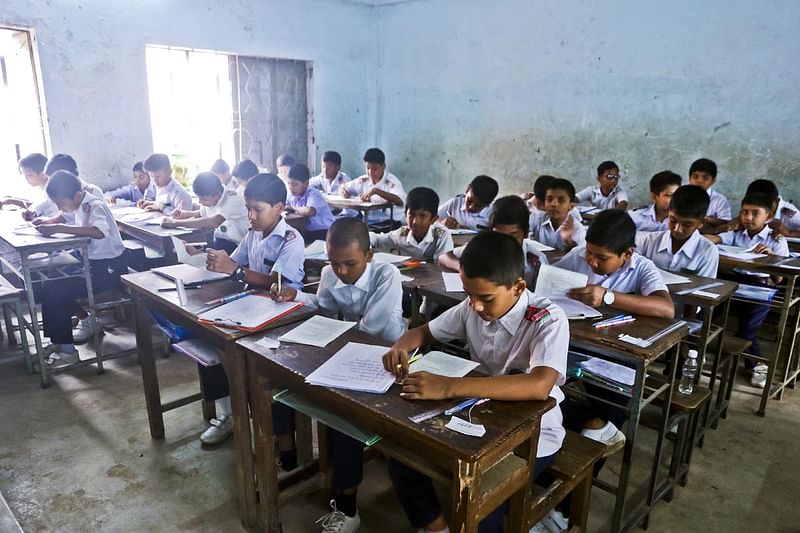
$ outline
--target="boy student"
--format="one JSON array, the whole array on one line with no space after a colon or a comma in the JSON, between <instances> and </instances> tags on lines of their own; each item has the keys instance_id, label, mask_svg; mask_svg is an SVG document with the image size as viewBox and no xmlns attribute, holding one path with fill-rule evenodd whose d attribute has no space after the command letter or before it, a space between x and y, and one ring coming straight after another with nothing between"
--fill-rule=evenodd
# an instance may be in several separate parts
<instances>
[{"instance_id":1,"label":"boy student","mask_svg":"<svg viewBox=\"0 0 800 533\"><path fill-rule=\"evenodd\" d=\"M559 250L568 251L575 247L584 244L586 231L582 223L570 214L575 206L575 190L573 185L570 181L560 178L553 178L547 182L545 197L544 213L533 221L537 224L530 226L531 238L543 244L554 247Z\"/></svg>"},{"instance_id":2,"label":"boy student","mask_svg":"<svg viewBox=\"0 0 800 533\"><path fill-rule=\"evenodd\" d=\"M774 200L764 194L750 193L742 201L739 222L741 229L722 233L718 235L705 235L712 243L748 247L755 245L753 252L770 255L789 256L788 243L782 235L774 233L767 223L774 206ZM737 336L750 340L752 344L750 351L753 355L761 356L758 331L769 313L769 305L746 302L733 302L731 306L738 318L738 327ZM763 388L767 379L768 365L745 358L745 366L752 371L751 384L756 387ZM780 276L772 277L765 273L742 271L736 271L741 277L741 281L748 284L773 285L780 282Z\"/></svg>"},{"instance_id":3,"label":"boy student","mask_svg":"<svg viewBox=\"0 0 800 533\"><path fill-rule=\"evenodd\" d=\"M483 232L474 237L466 247L460 260L461 279L468 298L426 324L405 333L383 357L384 368L402 379L402 397L409 400L426 400L476 397L504 401L546 400L551 395L558 404L542 416L536 464L532 476L535 480L551 463L561 447L565 434L560 406L565 396L559 387L565 383L569 337L569 325L564 312L548 300L535 295L527 289L522 266L524 258L518 242L510 236L495 232ZM430 477L391 459L389 473L404 510L413 527L422 532L437 532L449 530ZM471 359L480 363L479 369L486 377L447 378L424 372L409 373L409 352L423 346L457 339L467 343ZM503 503L480 523L480 532L501 532L508 505Z\"/></svg>"},{"instance_id":4,"label":"boy student","mask_svg":"<svg viewBox=\"0 0 800 533\"><path fill-rule=\"evenodd\" d=\"M338 152L332 151L326 151L322 157L322 170L320 174L311 178L309 182L310 187L318 190L324 194L337 195L344 184L351 180L347 174L341 171L341 165L342 161L341 156Z\"/></svg>"},{"instance_id":5,"label":"boy student","mask_svg":"<svg viewBox=\"0 0 800 533\"><path fill-rule=\"evenodd\" d=\"M233 177L237 185L237 192L243 194L246 186L250 179L259 174L259 170L255 163L249 159L245 159L236 164L232 172Z\"/></svg>"},{"instance_id":6,"label":"boy student","mask_svg":"<svg viewBox=\"0 0 800 533\"><path fill-rule=\"evenodd\" d=\"M44 173L48 178L57 172L62 170L69 172L77 177L83 190L99 198L103 198L103 193L100 188L83 180L79 176L77 163L73 157L67 154L60 153L53 155L44 168ZM60 217L69 224L73 223L73 213L59 213L58 209L50 198L47 198L44 204L37 206L37 210L25 212L22 217L31 220L34 225L52 223L55 219L50 217ZM43 213L50 213L43 215L38 214L39 210Z\"/></svg>"},{"instance_id":7,"label":"boy student","mask_svg":"<svg viewBox=\"0 0 800 533\"><path fill-rule=\"evenodd\" d=\"M285 286L279 294L273 284L272 293L279 301L296 300L304 302L306 307L329 316L342 315L343 320L356 321L360 330L388 341L398 341L404 330L402 315L402 289L400 272L393 264L372 262L372 252L366 223L354 218L341 218L332 224L327 235L327 252L331 263L322 269L320 282L316 294L303 293ZM320 519L327 533L351 533L361 525L356 502L356 493L363 476L363 444L345 435L333 430L333 485L336 493L331 503L332 512ZM294 460L296 465L296 452L292 452Z\"/></svg>"},{"instance_id":8,"label":"boy student","mask_svg":"<svg viewBox=\"0 0 800 533\"><path fill-rule=\"evenodd\" d=\"M169 216L176 210L183 210L188 211L192 209L192 201L191 197L184 187L173 179L170 161L168 155L155 153L151 155L144 161L143 166L156 186L156 200L140 200L136 206L149 211L160 211Z\"/></svg>"},{"instance_id":9,"label":"boy student","mask_svg":"<svg viewBox=\"0 0 800 533\"><path fill-rule=\"evenodd\" d=\"M148 173L144 169L141 161L134 164L132 171L133 175L132 183L127 184L116 189L106 192L104 196L109 204L114 204L119 200L123 200L135 204L142 200L155 200L156 194L156 188Z\"/></svg>"},{"instance_id":10,"label":"boy student","mask_svg":"<svg viewBox=\"0 0 800 533\"><path fill-rule=\"evenodd\" d=\"M230 257L224 250L208 249L207 269L232 275L232 279L254 286L268 289L281 277L285 286L300 290L303 286L304 270L304 245L300 234L283 219L282 214L286 200L286 187L276 174L257 174L248 183L244 193L250 225L250 229ZM213 445L223 441L232 433L233 425L228 385L221 366L207 367L198 366L206 400L217 400L218 417L211 421L211 425L200 437L202 444ZM279 434L279 450L290 450L294 447L293 432L288 429ZM276 402L274 409L274 418L284 420L292 420L291 415L284 414L291 411Z\"/></svg>"},{"instance_id":11,"label":"boy student","mask_svg":"<svg viewBox=\"0 0 800 533\"><path fill-rule=\"evenodd\" d=\"M668 170L665 170L654 175L650 181L651 198L653 203L646 207L635 210L629 213L639 232L658 232L668 229L668 215L671 199L676 190L681 186L681 177L677 174Z\"/></svg>"},{"instance_id":12,"label":"boy student","mask_svg":"<svg viewBox=\"0 0 800 533\"><path fill-rule=\"evenodd\" d=\"M789 237L800 237L800 211L793 204L782 199L779 193L777 186L772 181L764 179L756 179L748 185L745 196L755 193L765 194L773 200L773 208L770 214L771 218L768 225L776 232Z\"/></svg>"},{"instance_id":13,"label":"boy student","mask_svg":"<svg viewBox=\"0 0 800 533\"><path fill-rule=\"evenodd\" d=\"M38 216L54 216L58 211L57 207L47 198L46 187L48 178L44 172L47 161L47 156L39 153L32 153L20 159L17 166L27 182L33 189L30 194L30 198L22 198L6 197L0 200L0 207L7 205L13 205L28 210Z\"/></svg>"},{"instance_id":14,"label":"boy student","mask_svg":"<svg viewBox=\"0 0 800 533\"><path fill-rule=\"evenodd\" d=\"M678 188L670 200L668 212L668 230L641 233L637 233L636 246L638 252L653 261L656 266L664 270L678 273L683 272L695 275L713 278L717 276L719 257L717 248L699 233L699 229L703 226L706 212L709 204L708 194L700 187L693 185L685 185Z\"/></svg>"},{"instance_id":15,"label":"boy student","mask_svg":"<svg viewBox=\"0 0 800 533\"><path fill-rule=\"evenodd\" d=\"M328 229L334 220L334 215L321 193L309 186L310 174L309 168L303 164L296 164L288 171L288 184L289 194L286 204L287 213L295 213L302 216L308 217L305 230L305 240L309 243L319 239L324 240L326 236Z\"/></svg>"},{"instance_id":16,"label":"boy student","mask_svg":"<svg viewBox=\"0 0 800 533\"><path fill-rule=\"evenodd\" d=\"M179 209L174 210L171 217L164 217L161 226L167 228L174 228L178 227L214 229L213 240L209 247L230 253L234 251L248 231L249 224L247 210L244 199L234 191L224 187L218 177L212 172L203 172L196 176L193 183L193 191L197 195L200 205L200 209L196 211L186 211Z\"/></svg>"},{"instance_id":17,"label":"boy student","mask_svg":"<svg viewBox=\"0 0 800 533\"><path fill-rule=\"evenodd\" d=\"M463 195L459 195L442 204L438 209L438 217L443 225L451 229L463 228L475 230L488 229L488 219L491 209L491 205L498 193L499 189L498 183L492 178L484 175L474 177Z\"/></svg>"},{"instance_id":18,"label":"boy student","mask_svg":"<svg viewBox=\"0 0 800 533\"><path fill-rule=\"evenodd\" d=\"M715 162L709 159L701 158L692 163L689 170L689 184L696 185L701 187L709 194L710 202L708 212L706 218L706 223L713 228L725 229L731 218L731 207L726 197L711 188L715 183L717 175L717 166Z\"/></svg>"},{"instance_id":19,"label":"boy student","mask_svg":"<svg viewBox=\"0 0 800 533\"><path fill-rule=\"evenodd\" d=\"M370 244L374 250L407 255L415 259L426 261L435 261L444 254L453 250L453 242L449 229L437 223L437 209L439 198L435 191L426 187L418 187L411 190L406 197L405 212L407 225L386 233L369 232Z\"/></svg>"},{"instance_id":20,"label":"boy student","mask_svg":"<svg viewBox=\"0 0 800 533\"><path fill-rule=\"evenodd\" d=\"M286 184L288 189L288 175L289 171L297 162L293 156L289 154L283 154L278 156L276 160L276 165L277 173L281 180Z\"/></svg>"},{"instance_id":21,"label":"boy student","mask_svg":"<svg viewBox=\"0 0 800 533\"><path fill-rule=\"evenodd\" d=\"M226 189L236 191L238 187L238 184L231 174L230 167L226 161L222 159L218 159L211 165L210 171L216 175Z\"/></svg>"},{"instance_id":22,"label":"boy student","mask_svg":"<svg viewBox=\"0 0 800 533\"><path fill-rule=\"evenodd\" d=\"M98 292L110 289L119 284L119 276L128 270L123 255L125 249L119 231L109 208L103 199L90 194L84 189L77 175L62 170L54 172L50 177L47 187L47 194L63 214L72 214L74 223L67 224L64 217L60 216L50 223L38 226L39 231L45 235L63 233L91 238L88 249L93 291ZM86 284L82 278L66 278L45 282L41 292L42 316L44 327L44 334L50 338L51 344L46 348L48 365L61 366L79 361L73 338L72 315L80 311L77 300L87 296ZM93 332L94 317L87 316L79 322L79 329Z\"/></svg>"},{"instance_id":23,"label":"boy student","mask_svg":"<svg viewBox=\"0 0 800 533\"><path fill-rule=\"evenodd\" d=\"M589 202L594 206L602 210L616 208L624 210L628 208L628 194L626 189L620 182L620 174L618 165L612 161L603 161L597 168L597 178L598 184L587 187L577 194L577 198L579 202Z\"/></svg>"},{"instance_id":24,"label":"boy student","mask_svg":"<svg viewBox=\"0 0 800 533\"><path fill-rule=\"evenodd\" d=\"M396 176L386 171L385 154L379 148L370 148L365 152L364 159L366 174L350 181L341 187L340 194L345 197L358 196L365 202L382 200L392 205L391 210L391 219L395 222L393 229L400 226L400 212L398 208L402 208L406 195L403 186ZM385 210L371 212L369 218L370 222L383 222L390 219L390 214Z\"/></svg>"}]
</instances>

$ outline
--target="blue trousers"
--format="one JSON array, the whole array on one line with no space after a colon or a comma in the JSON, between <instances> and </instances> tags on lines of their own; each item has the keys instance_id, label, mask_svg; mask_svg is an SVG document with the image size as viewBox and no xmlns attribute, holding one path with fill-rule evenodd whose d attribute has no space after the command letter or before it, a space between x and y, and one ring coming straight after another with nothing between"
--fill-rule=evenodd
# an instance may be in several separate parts
<instances>
[{"instance_id":1,"label":"blue trousers","mask_svg":"<svg viewBox=\"0 0 800 533\"><path fill-rule=\"evenodd\" d=\"M763 324L770 310L769 305L747 302L731 302L731 312L736 315L738 319L737 336L751 341L752 345L749 352L754 355L761 356L760 343L759 345L758 331ZM754 359L745 358L745 367L751 369L755 367L757 363Z\"/></svg>"}]
</instances>

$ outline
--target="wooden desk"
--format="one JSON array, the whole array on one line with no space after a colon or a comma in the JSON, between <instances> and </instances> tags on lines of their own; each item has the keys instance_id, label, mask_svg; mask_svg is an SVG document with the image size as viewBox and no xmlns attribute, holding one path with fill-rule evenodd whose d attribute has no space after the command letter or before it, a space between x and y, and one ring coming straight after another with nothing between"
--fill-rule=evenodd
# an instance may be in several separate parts
<instances>
[{"instance_id":1,"label":"wooden desk","mask_svg":"<svg viewBox=\"0 0 800 533\"><path fill-rule=\"evenodd\" d=\"M148 310L158 311L173 322L189 329L192 333L216 346L229 383L234 430L233 435L240 517L245 526L254 526L257 521L257 512L248 400L248 382L245 371L245 363L234 342L249 333L197 323L196 314L209 307L205 302L242 290L242 285L231 281L220 282L209 284L200 289L186 291L189 301L187 306L180 306L176 291L158 292L159 288L174 287L174 283L154 273L148 271L122 276L122 281L130 290L136 305L135 313L136 340L139 353L151 437L158 440L165 439L163 413L202 399L200 392L162 404L161 399L151 333L152 321ZM286 324L311 316L306 312L293 312L272 325ZM214 402L203 402L203 414L208 419L214 416Z\"/></svg>"},{"instance_id":2,"label":"wooden desk","mask_svg":"<svg viewBox=\"0 0 800 533\"><path fill-rule=\"evenodd\" d=\"M360 201L358 197L348 198L344 198L339 196L323 195L326 201L331 208L342 209L349 209L357 211L362 214L364 222L369 226L369 220L368 222L369 213L373 211L389 209L389 220L393 222L394 220L393 216L394 212L392 204L387 202L377 203Z\"/></svg>"},{"instance_id":3,"label":"wooden desk","mask_svg":"<svg viewBox=\"0 0 800 533\"><path fill-rule=\"evenodd\" d=\"M163 228L159 225L154 225L146 224L144 220L140 221L130 221L124 216L117 216L114 209L112 208L115 220L121 233L132 238L143 242L149 247L162 252L167 256L174 258L174 251L171 237L179 237L184 241L202 240L207 239L209 231L201 229L177 228L169 229ZM154 217L161 217L165 215L160 213L154 213Z\"/></svg>"},{"instance_id":4,"label":"wooden desk","mask_svg":"<svg viewBox=\"0 0 800 533\"><path fill-rule=\"evenodd\" d=\"M502 488L516 488L509 515L509 531L521 531L523 511L526 507L538 440L541 416L556 404L552 398L544 402L493 402L472 413L473 422L485 424L487 434L481 438L465 436L444 428L445 418L440 417L418 424L412 423L407 417L441 406L453 406L454 400L410 402L399 397L399 386L393 386L384 396L308 385L303 379L349 342L389 345L383 341L354 329L349 331L324 348L283 344L276 350L268 350L256 344L263 336L275 339L292 327L283 327L237 341L246 354L254 419L256 456L261 510L265 529L270 532L279 531L277 477L273 442L270 388L275 387L288 389L348 420L363 430L379 435L383 438L376 446L387 454L439 480L452 483L452 508L450 527L452 531L476 532L478 523L478 507L503 503L497 497ZM486 475L491 466L516 464L504 476ZM516 447L529 445L527 456L512 461L510 455Z\"/></svg>"},{"instance_id":5,"label":"wooden desk","mask_svg":"<svg viewBox=\"0 0 800 533\"><path fill-rule=\"evenodd\" d=\"M295 213L284 213L283 216L287 223L293 227L305 237L306 228L308 223L309 217Z\"/></svg>"},{"instance_id":6,"label":"wooden desk","mask_svg":"<svg viewBox=\"0 0 800 533\"><path fill-rule=\"evenodd\" d=\"M452 234L452 238L454 247L458 247L463 246L469 243L477 234L477 231L472 233L464 233Z\"/></svg>"}]
</instances>

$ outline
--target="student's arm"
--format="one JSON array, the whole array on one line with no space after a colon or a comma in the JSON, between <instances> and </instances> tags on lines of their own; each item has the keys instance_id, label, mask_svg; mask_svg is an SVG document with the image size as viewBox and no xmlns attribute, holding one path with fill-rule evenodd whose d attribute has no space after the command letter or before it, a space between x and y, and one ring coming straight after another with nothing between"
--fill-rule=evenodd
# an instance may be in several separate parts
<instances>
[{"instance_id":1,"label":"student's arm","mask_svg":"<svg viewBox=\"0 0 800 533\"><path fill-rule=\"evenodd\" d=\"M41 225L37 227L38 231L44 235L49 236L57 233L61 233L73 235L80 237L88 237L94 239L101 239L105 238L105 234L99 228L92 226L76 226L59 223L55 224Z\"/></svg>"},{"instance_id":2,"label":"student's arm","mask_svg":"<svg viewBox=\"0 0 800 533\"><path fill-rule=\"evenodd\" d=\"M618 209L627 210L630 203L626 200L621 200L623 201L618 201L615 207Z\"/></svg>"},{"instance_id":3,"label":"student's arm","mask_svg":"<svg viewBox=\"0 0 800 533\"><path fill-rule=\"evenodd\" d=\"M215 250L207 247L207 270L228 274L233 274L239 265L223 250ZM277 273L271 273L267 274L259 272L243 267L245 274L245 282L251 285L269 289L273 283L277 282Z\"/></svg>"},{"instance_id":4,"label":"student's arm","mask_svg":"<svg viewBox=\"0 0 800 533\"><path fill-rule=\"evenodd\" d=\"M453 239L450 230L442 230L443 235L438 240L436 249L434 252L434 261L438 262L439 258L443 257L454 249Z\"/></svg>"},{"instance_id":5,"label":"student's arm","mask_svg":"<svg viewBox=\"0 0 800 533\"><path fill-rule=\"evenodd\" d=\"M211 229L219 227L226 219L220 214L209 217L197 218L181 218L177 220L170 217L165 217L160 225L165 228L175 228L179 227L188 228L192 228Z\"/></svg>"},{"instance_id":6,"label":"student's arm","mask_svg":"<svg viewBox=\"0 0 800 533\"><path fill-rule=\"evenodd\" d=\"M391 252L394 246L391 236L391 232L387 233L378 233L370 231L369 233L370 245L374 251L379 251L392 253Z\"/></svg>"},{"instance_id":7,"label":"student's arm","mask_svg":"<svg viewBox=\"0 0 800 533\"><path fill-rule=\"evenodd\" d=\"M580 244L575 238L576 233L578 233L578 228L575 226L580 223L576 221L568 214L563 223L558 227L558 232L566 251L569 251Z\"/></svg>"},{"instance_id":8,"label":"student's arm","mask_svg":"<svg viewBox=\"0 0 800 533\"><path fill-rule=\"evenodd\" d=\"M417 372L406 377L402 383L401 397L411 400L427 400L472 397L477 397L505 401L526 401L535 400L542 401L547 399L558 378L558 371L549 367L537 367L531 373L486 377L449 378L425 372Z\"/></svg>"},{"instance_id":9,"label":"student's arm","mask_svg":"<svg viewBox=\"0 0 800 533\"><path fill-rule=\"evenodd\" d=\"M614 292L615 300L612 307L625 311L645 316L668 318L674 318L674 305L668 291L658 290L646 296ZM600 307L603 303L603 298L607 289L598 285L589 285L585 287L572 289L568 292L568 296L592 307Z\"/></svg>"},{"instance_id":10,"label":"student's arm","mask_svg":"<svg viewBox=\"0 0 800 533\"><path fill-rule=\"evenodd\" d=\"M317 211L316 207L310 206L287 206L286 211L290 213L295 213L301 216L308 217L312 217L316 215Z\"/></svg>"},{"instance_id":11,"label":"student's arm","mask_svg":"<svg viewBox=\"0 0 800 533\"><path fill-rule=\"evenodd\" d=\"M105 194L106 200L114 204L117 199L121 199L129 201L133 201L133 193L130 185L125 185L106 192Z\"/></svg>"},{"instance_id":12,"label":"student's arm","mask_svg":"<svg viewBox=\"0 0 800 533\"><path fill-rule=\"evenodd\" d=\"M589 186L576 193L576 197L579 202L586 202L591 200L592 196L593 186Z\"/></svg>"},{"instance_id":13,"label":"student's arm","mask_svg":"<svg viewBox=\"0 0 800 533\"><path fill-rule=\"evenodd\" d=\"M62 224L66 221L60 212L52 217L47 218L41 217L35 218L31 221L33 225L37 226L44 225Z\"/></svg>"},{"instance_id":14,"label":"student's arm","mask_svg":"<svg viewBox=\"0 0 800 533\"><path fill-rule=\"evenodd\" d=\"M170 216L174 219L178 220L178 219L201 218L202 214L200 209L196 210L189 210L175 209Z\"/></svg>"},{"instance_id":15,"label":"student's arm","mask_svg":"<svg viewBox=\"0 0 800 533\"><path fill-rule=\"evenodd\" d=\"M437 260L437 264L441 267L456 272L460 271L460 264L459 260L453 252L454 251L450 251L446 253L439 256Z\"/></svg>"},{"instance_id":16,"label":"student's arm","mask_svg":"<svg viewBox=\"0 0 800 533\"><path fill-rule=\"evenodd\" d=\"M11 206L16 206L21 208L26 209L31 205L31 202L23 199L17 198L7 198L0 201L0 207L8 205Z\"/></svg>"},{"instance_id":17,"label":"student's arm","mask_svg":"<svg viewBox=\"0 0 800 533\"><path fill-rule=\"evenodd\" d=\"M702 234L706 239L715 244L721 244L723 243L723 239L721 235L725 235L723 234L720 235L716 234L711 234L705 233L707 234Z\"/></svg>"},{"instance_id":18,"label":"student's arm","mask_svg":"<svg viewBox=\"0 0 800 533\"><path fill-rule=\"evenodd\" d=\"M392 193L380 189L376 187L373 187L365 193L361 195L361 199L366 202L370 201L370 198L374 195L379 196L389 203L399 207L403 207L404 203L401 197Z\"/></svg>"}]
</instances>

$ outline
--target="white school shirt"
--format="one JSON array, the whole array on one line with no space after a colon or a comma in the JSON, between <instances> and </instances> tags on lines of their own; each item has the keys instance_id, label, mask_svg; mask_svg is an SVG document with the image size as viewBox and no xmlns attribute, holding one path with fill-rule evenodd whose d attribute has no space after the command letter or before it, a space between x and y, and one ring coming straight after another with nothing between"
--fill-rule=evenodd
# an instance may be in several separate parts
<instances>
[{"instance_id":1,"label":"white school shirt","mask_svg":"<svg viewBox=\"0 0 800 533\"><path fill-rule=\"evenodd\" d=\"M219 214L225 219L222 223L214 229L214 239L224 239L238 244L243 239L249 228L248 212L243 198L234 191L229 189L224 189L217 203L213 207L200 206L200 218L209 218Z\"/></svg>"},{"instance_id":2,"label":"white school shirt","mask_svg":"<svg viewBox=\"0 0 800 533\"><path fill-rule=\"evenodd\" d=\"M603 210L615 208L618 203L624 201L628 201L629 199L627 191L622 183L618 183L606 197L602 193L599 183L592 186L587 187L582 190L576 195L579 202L584 202L588 201L597 208Z\"/></svg>"},{"instance_id":3,"label":"white school shirt","mask_svg":"<svg viewBox=\"0 0 800 533\"><path fill-rule=\"evenodd\" d=\"M46 184L41 188L36 188L41 192L36 194L30 209L38 217L44 217L49 218L54 216L60 212L56 204L48 196L46 192ZM83 180L84 179L78 178L81 185L82 190L96 197L103 198L103 193L100 188ZM60 213L67 224L75 224L74 213Z\"/></svg>"},{"instance_id":4,"label":"white school shirt","mask_svg":"<svg viewBox=\"0 0 800 533\"><path fill-rule=\"evenodd\" d=\"M88 250L89 260L111 259L119 257L125 250L119 230L110 209L103 198L84 192L84 197L76 211L72 213L75 225L82 227L94 227L100 230L105 236L101 239L90 239Z\"/></svg>"},{"instance_id":5,"label":"white school shirt","mask_svg":"<svg viewBox=\"0 0 800 533\"><path fill-rule=\"evenodd\" d=\"M667 291L668 289L659 271L652 261L636 252L632 254L631 258L616 271L609 275L600 275L595 273L588 264L585 257L586 248L584 246L575 248L553 265L574 272L579 272L588 275L588 284L598 285L615 292L648 296L658 291Z\"/></svg>"},{"instance_id":6,"label":"white school shirt","mask_svg":"<svg viewBox=\"0 0 800 533\"><path fill-rule=\"evenodd\" d=\"M558 227L554 227L552 221L546 212L542 217L538 217L538 224L535 226L532 225L530 235L532 239L544 244L563 251L568 250L559 233ZM574 232L572 237L577 246L581 246L585 244L586 227L578 220L573 219Z\"/></svg>"},{"instance_id":7,"label":"white school shirt","mask_svg":"<svg viewBox=\"0 0 800 533\"><path fill-rule=\"evenodd\" d=\"M262 231L249 230L231 256L235 263L266 275L279 270L287 286L299 290L303 288L304 268L304 242L298 231L288 224L283 217L266 237Z\"/></svg>"},{"instance_id":8,"label":"white school shirt","mask_svg":"<svg viewBox=\"0 0 800 533\"><path fill-rule=\"evenodd\" d=\"M453 250L453 242L450 230L441 224L435 223L429 227L423 239L419 241L413 236L413 232L406 225L387 233L381 233L369 232L370 244L374 250L405 255L424 261L436 261L440 255Z\"/></svg>"},{"instance_id":9,"label":"white school shirt","mask_svg":"<svg viewBox=\"0 0 800 533\"><path fill-rule=\"evenodd\" d=\"M140 200L146 200L153 201L156 197L156 188L152 179L143 193L135 183L130 183L109 191L105 192L104 196L107 198L121 199L135 204Z\"/></svg>"},{"instance_id":10,"label":"white school shirt","mask_svg":"<svg viewBox=\"0 0 800 533\"><path fill-rule=\"evenodd\" d=\"M239 187L237 181L235 177L232 176L227 184L223 184L223 187L227 190L233 191L234 192L238 192Z\"/></svg>"},{"instance_id":11,"label":"white school shirt","mask_svg":"<svg viewBox=\"0 0 800 533\"><path fill-rule=\"evenodd\" d=\"M325 177L324 172L317 176L312 177L309 182L309 187L319 190L322 194L338 195L341 187L352 180L346 173L339 171L333 180L329 180Z\"/></svg>"},{"instance_id":12,"label":"white school shirt","mask_svg":"<svg viewBox=\"0 0 800 533\"><path fill-rule=\"evenodd\" d=\"M547 212L536 207L535 206L532 201L529 204L529 209L531 213L530 223L532 228L534 221L538 221L539 218L546 216ZM583 218L581 213L577 206L569 210L569 215L581 222L583 222Z\"/></svg>"},{"instance_id":13,"label":"white school shirt","mask_svg":"<svg viewBox=\"0 0 800 533\"><path fill-rule=\"evenodd\" d=\"M535 243L529 239L524 239L522 245L524 257L524 278L527 286L531 288L535 287L536 276L538 273L538 266L549 264L547 257L537 248ZM462 258L463 252L467 245L463 245L452 250L453 255L458 259Z\"/></svg>"},{"instance_id":14,"label":"white school shirt","mask_svg":"<svg viewBox=\"0 0 800 533\"><path fill-rule=\"evenodd\" d=\"M757 244L765 244L775 255L789 257L789 251L788 243L782 235L774 234L772 229L766 224L763 229L751 238L746 230L734 231L730 231L719 234L722 245L730 245L747 248ZM734 270L741 273L755 277L764 278L768 278L769 274L736 268Z\"/></svg>"},{"instance_id":15,"label":"white school shirt","mask_svg":"<svg viewBox=\"0 0 800 533\"><path fill-rule=\"evenodd\" d=\"M476 213L471 212L467 210L465 199L465 195L458 195L440 205L438 209L438 216L441 222L449 216L454 218L460 226L464 226L474 230L488 229L490 225L488 221L492 206L490 205L485 207Z\"/></svg>"},{"instance_id":16,"label":"white school shirt","mask_svg":"<svg viewBox=\"0 0 800 533\"><path fill-rule=\"evenodd\" d=\"M346 183L344 187L347 192L354 196L359 196L369 191L370 189L375 188L391 193L399 197L405 203L406 195L402 184L397 177L385 170L382 177L375 185L367 175L363 175ZM369 211L369 221L374 222L379 222L389 220L390 216L387 208L384 210ZM403 207L391 206L393 220L397 221L402 220L403 212ZM370 199L373 202L384 202L385 200L374 194Z\"/></svg>"},{"instance_id":17,"label":"white school shirt","mask_svg":"<svg viewBox=\"0 0 800 533\"><path fill-rule=\"evenodd\" d=\"M559 387L566 382L567 354L570 335L567 317L561 309L546 299L525 290L513 307L499 319L489 322L482 319L471 307L468 299L448 310L427 324L434 338L441 342L458 339L467 342L471 359L480 363L478 370L493 376L506 375L513 372L531 373L536 367L550 367L559 373L550 395L558 404L542 416L537 458L555 454L561 447L565 433L560 405L565 396ZM529 308L533 308L531 315L542 309L548 310L542 318L534 321L526 316Z\"/></svg>"},{"instance_id":18,"label":"white school shirt","mask_svg":"<svg viewBox=\"0 0 800 533\"><path fill-rule=\"evenodd\" d=\"M656 266L664 270L679 273L684 272L705 277L716 278L719 264L719 254L715 245L695 230L674 255L672 251L672 242L670 230L656 232L638 233L636 239L636 246L637 252L653 261Z\"/></svg>"},{"instance_id":19,"label":"white school shirt","mask_svg":"<svg viewBox=\"0 0 800 533\"><path fill-rule=\"evenodd\" d=\"M663 221L658 221L656 217L655 204L650 204L649 206L631 211L628 211L628 214L631 218L636 226L638 232L660 232L668 229L668 217L665 217Z\"/></svg>"},{"instance_id":20,"label":"white school shirt","mask_svg":"<svg viewBox=\"0 0 800 533\"><path fill-rule=\"evenodd\" d=\"M776 213L776 217L780 219L784 226L790 230L796 230L800 229L800 210L795 206L779 197L779 204Z\"/></svg>"},{"instance_id":21,"label":"white school shirt","mask_svg":"<svg viewBox=\"0 0 800 533\"><path fill-rule=\"evenodd\" d=\"M173 178L171 178L168 184L163 187L157 187L156 202L162 205L164 214L169 215L177 209L186 210L191 210L192 206L192 200L190 195L186 189Z\"/></svg>"},{"instance_id":22,"label":"white school shirt","mask_svg":"<svg viewBox=\"0 0 800 533\"><path fill-rule=\"evenodd\" d=\"M706 216L718 218L724 220L732 220L730 205L726 197L714 190L710 189L706 191L709 195L709 205Z\"/></svg>"},{"instance_id":23,"label":"white school shirt","mask_svg":"<svg viewBox=\"0 0 800 533\"><path fill-rule=\"evenodd\" d=\"M341 313L344 321L357 321L359 330L390 342L395 342L404 332L404 325L402 313L402 296L403 292L400 271L393 264L369 262L362 276L353 284L346 284L337 277L329 264L322 268L319 287L316 294L298 292L297 300L302 302L310 310L321 310L324 314L333 315Z\"/></svg>"}]
</instances>

